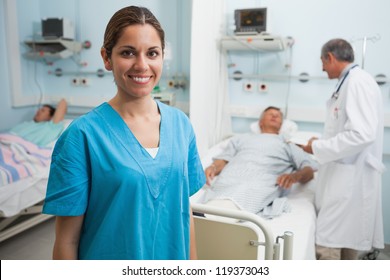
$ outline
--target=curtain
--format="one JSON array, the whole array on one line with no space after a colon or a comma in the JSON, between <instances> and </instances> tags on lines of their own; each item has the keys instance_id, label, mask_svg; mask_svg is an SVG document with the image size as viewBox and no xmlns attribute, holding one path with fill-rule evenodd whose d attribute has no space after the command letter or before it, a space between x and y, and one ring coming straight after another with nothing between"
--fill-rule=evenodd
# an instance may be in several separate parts
<instances>
[{"instance_id":1,"label":"curtain","mask_svg":"<svg viewBox=\"0 0 390 280\"><path fill-rule=\"evenodd\" d=\"M225 22L226 22L225 4L223 0L203 1L205 0L192 0L191 50L190 85L190 118L196 134L198 149L201 157L205 154L210 147L222 140L226 136L232 134L231 121L229 111L228 78L228 73L226 59L226 54L220 47L219 39L225 34L226 30Z\"/></svg>"}]
</instances>

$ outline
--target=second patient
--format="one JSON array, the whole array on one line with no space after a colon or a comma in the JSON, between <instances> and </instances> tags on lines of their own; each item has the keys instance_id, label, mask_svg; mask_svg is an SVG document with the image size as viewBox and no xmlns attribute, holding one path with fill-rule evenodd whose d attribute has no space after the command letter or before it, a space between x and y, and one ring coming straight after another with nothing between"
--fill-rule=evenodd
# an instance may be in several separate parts
<instances>
[{"instance_id":1,"label":"second patient","mask_svg":"<svg viewBox=\"0 0 390 280\"><path fill-rule=\"evenodd\" d=\"M263 112L259 120L260 134L250 134L234 136L224 151L213 159L213 163L205 170L208 185L212 185L206 191L203 202L209 204L223 206L245 210L257 214L261 212L269 218L281 214L282 208L286 206L283 202L287 199L279 200L294 183L306 183L312 179L317 168L317 164L310 155L293 143L289 143L279 134L283 120L283 115L279 108L273 107L268 107Z\"/></svg>"}]
</instances>

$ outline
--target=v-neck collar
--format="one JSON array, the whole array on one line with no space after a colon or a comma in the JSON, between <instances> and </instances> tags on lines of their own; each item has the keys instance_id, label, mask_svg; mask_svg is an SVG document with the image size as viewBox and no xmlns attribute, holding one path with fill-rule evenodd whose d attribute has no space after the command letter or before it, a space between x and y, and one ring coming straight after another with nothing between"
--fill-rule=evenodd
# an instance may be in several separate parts
<instances>
[{"instance_id":1,"label":"v-neck collar","mask_svg":"<svg viewBox=\"0 0 390 280\"><path fill-rule=\"evenodd\" d=\"M161 150L164 145L166 129L165 128L165 114L158 101L155 101L157 105L159 112L160 116L159 135L159 146L158 144L159 151L154 159L150 154L149 154L144 146L140 143L126 123L120 115L110 104L106 102L105 105L108 109L106 110L109 115L109 118L115 120L115 129L112 129L114 133L118 132L118 139L126 139L126 141L131 141L127 144L131 144L131 146L137 146L140 151L142 156L149 158L150 160L154 160L158 158Z\"/></svg>"},{"instance_id":2,"label":"v-neck collar","mask_svg":"<svg viewBox=\"0 0 390 280\"><path fill-rule=\"evenodd\" d=\"M139 142L129 128L117 111L113 109L111 105L107 103L102 104L101 109L96 111L103 119L110 130L115 136L117 140L123 147L137 164L144 175L150 192L155 199L160 195L160 191L166 184L172 168L173 142L173 134L166 131L168 123L168 112L164 106L158 101L156 101L161 116L160 125L160 132L159 151L154 159Z\"/></svg>"}]
</instances>

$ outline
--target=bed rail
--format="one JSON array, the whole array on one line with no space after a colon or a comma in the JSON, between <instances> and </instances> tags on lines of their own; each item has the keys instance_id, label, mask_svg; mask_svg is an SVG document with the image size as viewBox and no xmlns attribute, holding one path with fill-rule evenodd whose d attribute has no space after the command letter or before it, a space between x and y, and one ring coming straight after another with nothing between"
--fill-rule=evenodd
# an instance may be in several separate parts
<instances>
[{"instance_id":1,"label":"bed rail","mask_svg":"<svg viewBox=\"0 0 390 280\"><path fill-rule=\"evenodd\" d=\"M265 246L265 253L264 257L266 260L279 259L279 252L280 246L279 239L284 239L284 254L283 252L284 259L292 259L292 247L293 235L291 232L287 232L282 236L278 236L278 237L275 243L272 231L260 217L254 214L243 211L238 210L221 208L207 205L193 203L192 208L193 212L214 215L246 221L248 221L254 224L260 228L264 235L265 242L259 242L256 240L251 240L250 242L252 246Z\"/></svg>"},{"instance_id":2,"label":"bed rail","mask_svg":"<svg viewBox=\"0 0 390 280\"><path fill-rule=\"evenodd\" d=\"M23 210L18 214L11 217L0 217L0 243L32 227L49 219L55 217L51 215L42 214L42 207L41 203L36 205L32 206Z\"/></svg>"}]
</instances>

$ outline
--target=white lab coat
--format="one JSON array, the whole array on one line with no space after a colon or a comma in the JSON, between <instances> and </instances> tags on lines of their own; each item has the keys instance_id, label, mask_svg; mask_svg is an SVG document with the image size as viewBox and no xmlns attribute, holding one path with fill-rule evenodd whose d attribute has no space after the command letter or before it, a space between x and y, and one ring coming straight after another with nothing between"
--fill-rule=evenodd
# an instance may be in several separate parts
<instances>
[{"instance_id":1,"label":"white lab coat","mask_svg":"<svg viewBox=\"0 0 390 280\"><path fill-rule=\"evenodd\" d=\"M371 76L359 67L354 67L351 71L340 88L338 99L332 98L327 102L327 115L324 130L323 138L313 142L313 154L320 164L317 179L316 196L315 200L318 217L317 218L316 244L327 247L338 248L349 248L357 250L368 250L373 247L378 248L384 248L382 208L381 201L381 173L385 170L382 161L383 137L384 126L383 121L383 109L381 92L377 84Z\"/></svg>"}]
</instances>

